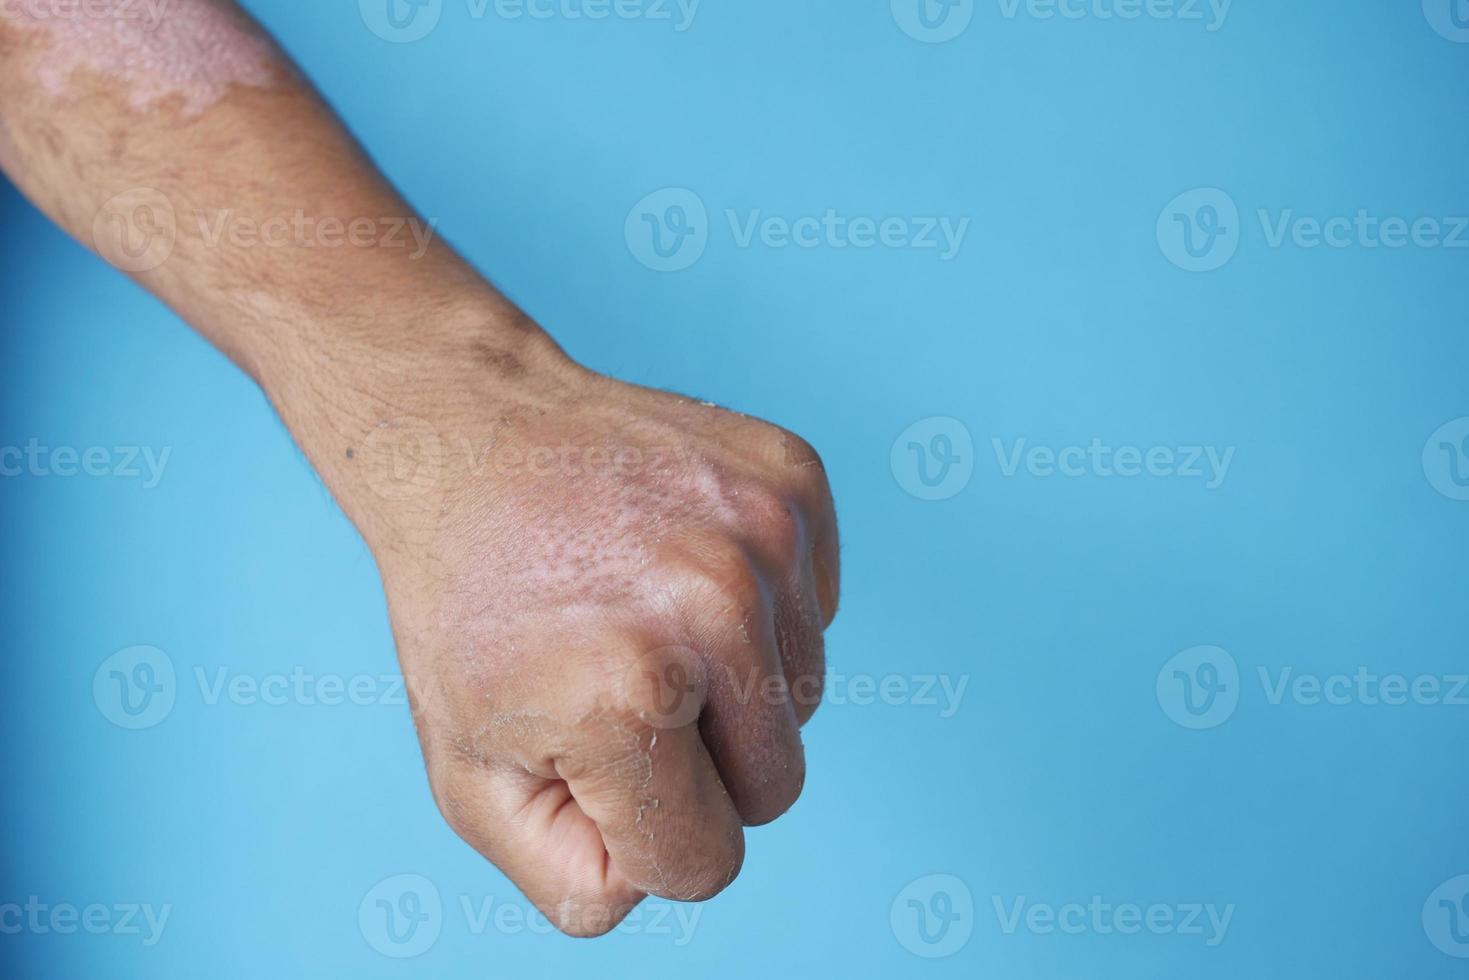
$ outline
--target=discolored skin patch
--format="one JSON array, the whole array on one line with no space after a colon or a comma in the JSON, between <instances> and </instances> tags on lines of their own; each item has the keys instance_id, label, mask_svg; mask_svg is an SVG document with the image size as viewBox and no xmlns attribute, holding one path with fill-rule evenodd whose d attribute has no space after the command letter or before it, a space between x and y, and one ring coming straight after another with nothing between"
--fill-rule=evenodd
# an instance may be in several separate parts
<instances>
[{"instance_id":1,"label":"discolored skin patch","mask_svg":"<svg viewBox=\"0 0 1469 980\"><path fill-rule=\"evenodd\" d=\"M25 5L6 12L4 22L26 29L45 40L38 45L33 66L42 87L53 96L72 95L72 77L79 69L114 82L126 90L128 105L140 112L171 98L181 99L183 116L196 118L238 84L260 88L269 86L280 70L274 47L231 7L203 0L180 0L162 5L153 14L126 0L95 0L63 14L41 15Z\"/></svg>"},{"instance_id":2,"label":"discolored skin patch","mask_svg":"<svg viewBox=\"0 0 1469 980\"><path fill-rule=\"evenodd\" d=\"M480 464L485 482L494 481L494 519L487 519L483 503L449 509L436 549L456 577L442 608L443 628L479 636L465 667L472 674L495 670L508 638L534 636L547 617L645 604L654 585L649 576L661 556L692 528L719 534L739 521L727 475L710 460L649 449L637 453L635 465L590 467L578 451L553 459L537 470L528 461L510 471L491 469L504 460L488 461L503 447L531 445L556 446L553 424L539 420L497 430L497 445ZM606 445L608 460L627 437L621 436Z\"/></svg>"}]
</instances>

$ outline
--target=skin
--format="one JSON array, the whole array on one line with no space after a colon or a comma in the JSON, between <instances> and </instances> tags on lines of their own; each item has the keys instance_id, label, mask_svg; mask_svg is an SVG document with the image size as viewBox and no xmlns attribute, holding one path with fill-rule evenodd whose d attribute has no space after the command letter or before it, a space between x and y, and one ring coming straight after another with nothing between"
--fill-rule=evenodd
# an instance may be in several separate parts
<instances>
[{"instance_id":1,"label":"skin","mask_svg":"<svg viewBox=\"0 0 1469 980\"><path fill-rule=\"evenodd\" d=\"M29 198L81 241L134 276L256 379L378 561L433 795L454 831L508 874L556 925L574 936L606 933L647 893L678 900L707 900L735 879L744 857L744 827L774 820L798 798L806 772L799 730L818 703L824 666L822 634L835 612L838 583L837 525L824 470L813 448L782 428L679 396L623 383L582 368L437 237L423 250L392 245L380 234L342 243L332 223L417 221L294 69L252 22L223 1L172 0L156 30L51 23L14 10L0 21L0 165ZM306 214L310 231L268 244L207 231L220 213L257 226Z\"/></svg>"}]
</instances>

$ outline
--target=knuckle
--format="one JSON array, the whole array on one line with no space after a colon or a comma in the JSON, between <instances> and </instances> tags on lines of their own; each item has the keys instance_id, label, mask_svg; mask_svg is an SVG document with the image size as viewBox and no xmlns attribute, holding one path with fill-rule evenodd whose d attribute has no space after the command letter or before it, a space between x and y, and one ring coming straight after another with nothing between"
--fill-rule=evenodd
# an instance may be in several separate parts
<instances>
[{"instance_id":1,"label":"knuckle","mask_svg":"<svg viewBox=\"0 0 1469 980\"><path fill-rule=\"evenodd\" d=\"M693 649L674 645L650 650L629 663L610 693L609 712L623 731L634 732L682 727L696 721L708 694L708 676L701 659Z\"/></svg>"},{"instance_id":2,"label":"knuckle","mask_svg":"<svg viewBox=\"0 0 1469 980\"><path fill-rule=\"evenodd\" d=\"M550 909L543 910L548 918L559 931L574 938L594 938L607 934L621 922L639 902L633 898L616 900L610 896L598 894L567 899Z\"/></svg>"},{"instance_id":3,"label":"knuckle","mask_svg":"<svg viewBox=\"0 0 1469 980\"><path fill-rule=\"evenodd\" d=\"M798 800L804 788L806 770L804 757L799 753L782 769L779 776L762 785L745 800L741 801L739 808L741 819L749 826L759 826L770 823L790 810Z\"/></svg>"},{"instance_id":4,"label":"knuckle","mask_svg":"<svg viewBox=\"0 0 1469 980\"><path fill-rule=\"evenodd\" d=\"M813 717L821 703L824 690L824 676L819 672L800 673L790 681L790 694L795 711L798 724L804 725Z\"/></svg>"},{"instance_id":5,"label":"knuckle","mask_svg":"<svg viewBox=\"0 0 1469 980\"><path fill-rule=\"evenodd\" d=\"M488 843L468 781L465 777L450 772L437 777L431 784L431 790L441 815L449 827L468 844L484 852Z\"/></svg>"},{"instance_id":6,"label":"knuckle","mask_svg":"<svg viewBox=\"0 0 1469 980\"><path fill-rule=\"evenodd\" d=\"M739 872L742 863L742 858L732 866L722 869L712 864L708 872L697 877L677 900L692 902L700 902L707 901L715 897L731 884Z\"/></svg>"},{"instance_id":7,"label":"knuckle","mask_svg":"<svg viewBox=\"0 0 1469 980\"><path fill-rule=\"evenodd\" d=\"M742 869L745 852L743 834L737 831L726 837L723 843L706 847L697 853L690 850L687 864L678 871L666 897L678 901L701 902L715 897L733 882Z\"/></svg>"},{"instance_id":8,"label":"knuckle","mask_svg":"<svg viewBox=\"0 0 1469 980\"><path fill-rule=\"evenodd\" d=\"M825 669L824 656L821 652L809 650L794 657L788 657L785 666L786 694L794 710L798 724L803 725L812 717L822 701L824 691ZM783 658L787 654L783 647Z\"/></svg>"},{"instance_id":9,"label":"knuckle","mask_svg":"<svg viewBox=\"0 0 1469 980\"><path fill-rule=\"evenodd\" d=\"M685 570L685 588L701 600L737 614L742 614L760 607L764 601L764 589L757 572L742 546L730 538L719 536L706 541L700 546L694 559Z\"/></svg>"},{"instance_id":10,"label":"knuckle","mask_svg":"<svg viewBox=\"0 0 1469 980\"><path fill-rule=\"evenodd\" d=\"M824 477L825 469L824 463L819 453L810 443L800 436L786 430L781 430L783 457L784 463L793 469L801 471L812 471L816 475Z\"/></svg>"},{"instance_id":11,"label":"knuckle","mask_svg":"<svg viewBox=\"0 0 1469 980\"><path fill-rule=\"evenodd\" d=\"M830 497L829 482L825 463L817 450L803 438L786 430L780 430L780 450L777 458L794 487L805 497L817 499Z\"/></svg>"},{"instance_id":12,"label":"knuckle","mask_svg":"<svg viewBox=\"0 0 1469 980\"><path fill-rule=\"evenodd\" d=\"M795 710L798 723L804 724L812 717L823 695L826 656L819 609L815 608L811 598L786 593L778 600L776 619L777 640L786 681L787 694Z\"/></svg>"},{"instance_id":13,"label":"knuckle","mask_svg":"<svg viewBox=\"0 0 1469 980\"><path fill-rule=\"evenodd\" d=\"M741 494L741 520L761 549L785 565L794 563L801 553L804 533L801 523L792 504L781 495L767 488L758 487Z\"/></svg>"}]
</instances>

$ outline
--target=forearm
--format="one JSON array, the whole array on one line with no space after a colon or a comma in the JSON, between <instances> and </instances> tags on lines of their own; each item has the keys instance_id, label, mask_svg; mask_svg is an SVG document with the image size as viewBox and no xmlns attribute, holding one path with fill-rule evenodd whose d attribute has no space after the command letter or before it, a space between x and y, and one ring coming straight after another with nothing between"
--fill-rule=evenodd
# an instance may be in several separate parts
<instances>
[{"instance_id":1,"label":"forearm","mask_svg":"<svg viewBox=\"0 0 1469 980\"><path fill-rule=\"evenodd\" d=\"M774 820L800 793L806 767L798 728L813 712L824 664L823 630L835 612L838 577L836 521L823 468L813 449L788 431L705 403L604 378L579 368L441 242L381 236L417 221L274 47L231 7L209 0L172 0L155 31L103 42L106 30L0 21L0 162L28 194L75 235L154 291L259 381L377 558L435 798L456 832L510 875L559 927L582 936L610 930L646 892L686 901L711 897L735 878L744 855L743 825Z\"/></svg>"},{"instance_id":2,"label":"forearm","mask_svg":"<svg viewBox=\"0 0 1469 980\"><path fill-rule=\"evenodd\" d=\"M276 46L232 4L218 0L174 0L151 29L94 14L44 22L15 11L0 19L0 166L34 202L78 239L142 283L260 382L308 455L358 523L372 520L370 495L353 491L361 477L348 452L393 418L425 414L418 399L492 384L504 368L536 359L558 360L555 346L459 258L396 194Z\"/></svg>"}]
</instances>

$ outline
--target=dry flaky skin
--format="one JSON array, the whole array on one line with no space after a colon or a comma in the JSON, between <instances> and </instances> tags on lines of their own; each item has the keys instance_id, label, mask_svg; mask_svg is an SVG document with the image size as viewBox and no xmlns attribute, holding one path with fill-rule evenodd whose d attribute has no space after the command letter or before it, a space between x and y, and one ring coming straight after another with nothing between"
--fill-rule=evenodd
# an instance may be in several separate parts
<instances>
[{"instance_id":1,"label":"dry flaky skin","mask_svg":"<svg viewBox=\"0 0 1469 980\"><path fill-rule=\"evenodd\" d=\"M743 858L743 825L773 820L796 799L805 773L798 728L815 708L823 669L822 631L834 613L838 575L835 519L821 463L806 443L778 427L685 398L621 383L582 369L440 241L419 258L381 243L327 249L308 242L266 249L208 237L195 216L220 211L255 222L298 212L337 221L414 218L263 35L229 6L212 0L173 0L152 32L101 32L0 19L0 163L32 199L82 240L117 262L108 229L155 228L161 211L177 226L166 255L128 270L255 377L373 551L380 567L433 792L452 827L506 871L563 930L588 936L609 930L645 892L684 900L709 897L734 879Z\"/></svg>"}]
</instances>

